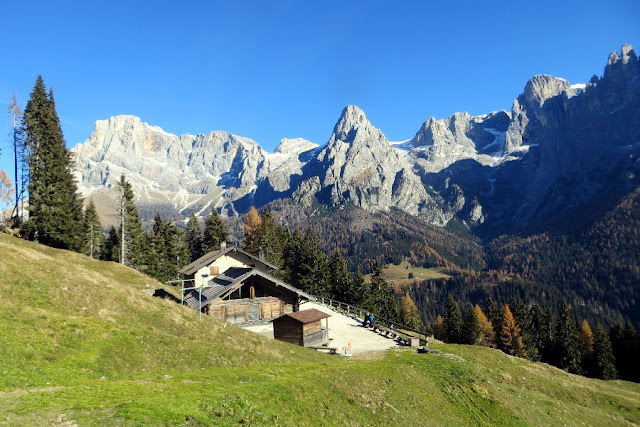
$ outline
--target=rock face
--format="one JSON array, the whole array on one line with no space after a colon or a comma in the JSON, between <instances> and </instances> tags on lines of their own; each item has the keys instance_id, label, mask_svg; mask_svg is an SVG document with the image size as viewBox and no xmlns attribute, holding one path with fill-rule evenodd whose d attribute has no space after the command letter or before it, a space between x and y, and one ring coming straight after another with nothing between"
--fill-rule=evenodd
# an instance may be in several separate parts
<instances>
[{"instance_id":1,"label":"rock face","mask_svg":"<svg viewBox=\"0 0 640 427\"><path fill-rule=\"evenodd\" d=\"M398 209L442 226L455 217L481 229L513 232L576 223L575 212L595 212L606 207L639 182L640 165L640 62L630 45L624 45L620 53L611 53L602 79L595 77L586 85L571 85L567 80L540 74L527 81L523 92L514 102L510 113L501 111L475 117L459 112L446 119L427 118L410 141L390 144L382 131L374 127L358 107L346 106L335 126L330 140L323 147L303 139L283 139L273 153L266 153L255 141L220 131L204 135L172 135L133 116L120 116L97 122L91 138L74 148L78 179L84 196L108 193L123 173L132 184L142 212L160 210L180 219L192 212L203 214L214 207L228 216L246 212L251 205L260 207L276 199L290 197L304 205L355 206L370 211Z\"/></svg>"}]
</instances>

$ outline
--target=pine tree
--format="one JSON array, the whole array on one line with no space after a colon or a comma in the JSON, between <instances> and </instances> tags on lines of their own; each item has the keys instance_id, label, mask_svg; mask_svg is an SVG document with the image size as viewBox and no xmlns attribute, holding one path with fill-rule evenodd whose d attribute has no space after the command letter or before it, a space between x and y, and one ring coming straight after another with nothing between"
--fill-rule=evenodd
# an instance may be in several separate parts
<instances>
[{"instance_id":1,"label":"pine tree","mask_svg":"<svg viewBox=\"0 0 640 427\"><path fill-rule=\"evenodd\" d=\"M215 208L213 208L206 220L203 233L203 237L202 250L203 254L220 249L220 244L227 241L227 232L226 227L220 216Z\"/></svg>"},{"instance_id":2,"label":"pine tree","mask_svg":"<svg viewBox=\"0 0 640 427\"><path fill-rule=\"evenodd\" d=\"M324 296L328 296L330 291L328 277L328 261L326 255L322 252L319 240L313 231L308 227L303 237L299 255L299 274L298 281L302 287L301 289L305 290L315 295Z\"/></svg>"},{"instance_id":3,"label":"pine tree","mask_svg":"<svg viewBox=\"0 0 640 427\"><path fill-rule=\"evenodd\" d=\"M502 318L500 338L499 343L500 349L506 353L520 357L526 356L526 354L522 340L520 329L515 320L508 304L504 305Z\"/></svg>"},{"instance_id":4,"label":"pine tree","mask_svg":"<svg viewBox=\"0 0 640 427\"><path fill-rule=\"evenodd\" d=\"M139 214L136 206L134 202L134 194L131 185L126 179L123 174L117 186L120 196L119 204L120 224L119 237L120 249L119 262L137 269L141 269L145 262L145 238Z\"/></svg>"},{"instance_id":5,"label":"pine tree","mask_svg":"<svg viewBox=\"0 0 640 427\"><path fill-rule=\"evenodd\" d=\"M617 375L616 376L615 360L609 335L603 326L599 324L593 337L594 370L593 375L597 378L605 380L615 379Z\"/></svg>"},{"instance_id":6,"label":"pine tree","mask_svg":"<svg viewBox=\"0 0 640 427\"><path fill-rule=\"evenodd\" d=\"M480 335L478 341L480 344L488 346L497 346L494 333L493 326L477 303L474 308L475 313L477 318L480 331Z\"/></svg>"},{"instance_id":7,"label":"pine tree","mask_svg":"<svg viewBox=\"0 0 640 427\"><path fill-rule=\"evenodd\" d=\"M575 323L572 319L571 312L571 306L565 301L563 301L555 335L555 354L557 366L572 373L581 374L581 362L582 358L579 334Z\"/></svg>"},{"instance_id":8,"label":"pine tree","mask_svg":"<svg viewBox=\"0 0 640 427\"><path fill-rule=\"evenodd\" d=\"M252 206L245 218L243 237L243 243L242 245L245 251L256 255L260 249L260 241L261 219L257 210Z\"/></svg>"},{"instance_id":9,"label":"pine tree","mask_svg":"<svg viewBox=\"0 0 640 427\"><path fill-rule=\"evenodd\" d=\"M26 107L23 122L29 155L29 220L23 227L23 233L28 238L53 247L76 250L82 250L82 207L72 172L72 161L63 136L52 91L47 95L42 77L39 75Z\"/></svg>"},{"instance_id":10,"label":"pine tree","mask_svg":"<svg viewBox=\"0 0 640 427\"><path fill-rule=\"evenodd\" d=\"M554 348L555 326L555 318L554 314L550 308L544 310L539 304L535 304L530 310L531 326L533 333L533 346L538 349L541 361L548 363L554 363Z\"/></svg>"},{"instance_id":11,"label":"pine tree","mask_svg":"<svg viewBox=\"0 0 640 427\"><path fill-rule=\"evenodd\" d=\"M349 288L351 284L351 277L349 273L345 262L339 250L337 248L333 254L329 263L329 271L330 293L331 297L339 301L346 302L348 298Z\"/></svg>"},{"instance_id":12,"label":"pine tree","mask_svg":"<svg viewBox=\"0 0 640 427\"><path fill-rule=\"evenodd\" d=\"M480 323L475 311L473 308L469 308L466 312L463 320L462 333L462 343L474 345L478 343L481 335Z\"/></svg>"},{"instance_id":13,"label":"pine tree","mask_svg":"<svg viewBox=\"0 0 640 427\"><path fill-rule=\"evenodd\" d=\"M190 214L187 224L187 230L185 234L185 239L189 254L190 262L192 262L199 258L203 255L203 234L199 222L194 213Z\"/></svg>"},{"instance_id":14,"label":"pine tree","mask_svg":"<svg viewBox=\"0 0 640 427\"><path fill-rule=\"evenodd\" d=\"M104 232L98 216L96 207L92 198L89 204L85 210L83 222L83 253L93 258L99 258L105 241Z\"/></svg>"},{"instance_id":15,"label":"pine tree","mask_svg":"<svg viewBox=\"0 0 640 427\"><path fill-rule=\"evenodd\" d=\"M459 307L457 303L450 294L445 307L444 325L445 327L446 342L451 343L462 343L462 336L463 318Z\"/></svg>"}]
</instances>

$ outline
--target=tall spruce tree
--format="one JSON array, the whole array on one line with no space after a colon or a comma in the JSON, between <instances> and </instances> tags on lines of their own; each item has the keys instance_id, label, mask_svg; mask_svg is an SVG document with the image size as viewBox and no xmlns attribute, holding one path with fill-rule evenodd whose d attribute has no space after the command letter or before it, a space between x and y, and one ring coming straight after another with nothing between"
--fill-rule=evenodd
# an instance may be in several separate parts
<instances>
[{"instance_id":1,"label":"tall spruce tree","mask_svg":"<svg viewBox=\"0 0 640 427\"><path fill-rule=\"evenodd\" d=\"M581 364L582 358L580 340L578 329L572 318L571 311L571 307L565 299L562 304L557 326L555 337L555 350L556 366L566 370L572 373L581 374Z\"/></svg>"},{"instance_id":2,"label":"tall spruce tree","mask_svg":"<svg viewBox=\"0 0 640 427\"><path fill-rule=\"evenodd\" d=\"M263 252L266 261L278 267L282 267L283 263L283 252L286 241L286 234L282 227L278 224L276 222L271 213L270 209L267 206L261 216L260 226L260 230L258 234L258 246Z\"/></svg>"},{"instance_id":3,"label":"tall spruce tree","mask_svg":"<svg viewBox=\"0 0 640 427\"><path fill-rule=\"evenodd\" d=\"M25 142L28 146L29 158L29 220L22 228L27 238L54 247L80 251L82 247L82 206L77 190L77 186L72 173L72 161L63 136L52 91L47 94L42 76L38 76L26 107L23 122L25 133Z\"/></svg>"},{"instance_id":4,"label":"tall spruce tree","mask_svg":"<svg viewBox=\"0 0 640 427\"><path fill-rule=\"evenodd\" d=\"M213 208L205 221L202 244L202 250L203 254L220 249L220 244L227 241L227 232L226 227L219 214L216 208Z\"/></svg>"},{"instance_id":5,"label":"tall spruce tree","mask_svg":"<svg viewBox=\"0 0 640 427\"><path fill-rule=\"evenodd\" d=\"M119 259L120 263L140 270L145 263L145 236L142 229L142 225L138 211L134 201L134 194L131 185L126 179L123 174L117 186L120 196L119 204L118 208L120 216L120 227L119 234L120 252Z\"/></svg>"},{"instance_id":6,"label":"tall spruce tree","mask_svg":"<svg viewBox=\"0 0 640 427\"><path fill-rule=\"evenodd\" d=\"M85 210L83 222L83 253L93 258L99 258L105 241L104 232L98 216L96 207L92 198L89 204Z\"/></svg>"},{"instance_id":7,"label":"tall spruce tree","mask_svg":"<svg viewBox=\"0 0 640 427\"><path fill-rule=\"evenodd\" d=\"M108 233L101 251L100 258L101 260L119 262L120 250L119 235L114 226L111 226Z\"/></svg>"},{"instance_id":8,"label":"tall spruce tree","mask_svg":"<svg viewBox=\"0 0 640 427\"><path fill-rule=\"evenodd\" d=\"M188 220L187 225L185 236L185 242L188 248L189 254L190 262L192 262L199 258L203 255L203 235L201 227L199 222L194 213L191 213Z\"/></svg>"},{"instance_id":9,"label":"tall spruce tree","mask_svg":"<svg viewBox=\"0 0 640 427\"><path fill-rule=\"evenodd\" d=\"M596 331L593 337L593 341L594 367L593 376L605 380L615 379L617 375L615 364L615 360L609 335L602 324L598 324Z\"/></svg>"},{"instance_id":10,"label":"tall spruce tree","mask_svg":"<svg viewBox=\"0 0 640 427\"><path fill-rule=\"evenodd\" d=\"M444 323L446 339L446 342L451 343L462 343L462 334L463 320L460 308L456 301L454 299L452 295L449 295L445 307Z\"/></svg>"},{"instance_id":11,"label":"tall spruce tree","mask_svg":"<svg viewBox=\"0 0 640 427\"><path fill-rule=\"evenodd\" d=\"M346 302L349 294L349 288L351 284L351 277L349 273L345 262L339 250L335 249L328 266L329 270L330 293L332 297L340 301Z\"/></svg>"},{"instance_id":12,"label":"tall spruce tree","mask_svg":"<svg viewBox=\"0 0 640 427\"><path fill-rule=\"evenodd\" d=\"M359 307L363 307L367 305L367 300L369 295L364 276L361 271L359 267L358 267L356 272L351 274L350 282L346 298L346 302Z\"/></svg>"},{"instance_id":13,"label":"tall spruce tree","mask_svg":"<svg viewBox=\"0 0 640 427\"><path fill-rule=\"evenodd\" d=\"M375 263L373 276L371 277L370 290L369 308L377 315L385 319L393 321L400 321L400 308L393 294L390 286L383 275L383 268L381 263L377 262Z\"/></svg>"},{"instance_id":14,"label":"tall spruce tree","mask_svg":"<svg viewBox=\"0 0 640 427\"><path fill-rule=\"evenodd\" d=\"M478 343L481 335L480 323L475 311L471 306L466 311L463 321L462 332L462 343L474 345Z\"/></svg>"}]
</instances>

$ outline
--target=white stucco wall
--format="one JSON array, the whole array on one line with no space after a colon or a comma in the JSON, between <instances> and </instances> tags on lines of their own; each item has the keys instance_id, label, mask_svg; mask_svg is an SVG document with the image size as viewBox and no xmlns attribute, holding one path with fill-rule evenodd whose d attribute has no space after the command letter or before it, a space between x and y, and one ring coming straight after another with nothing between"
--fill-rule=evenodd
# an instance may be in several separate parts
<instances>
[{"instance_id":1,"label":"white stucco wall","mask_svg":"<svg viewBox=\"0 0 640 427\"><path fill-rule=\"evenodd\" d=\"M219 258L209 265L202 268L197 271L194 278L195 286L202 286L208 282L212 277L210 274L210 267L219 267L219 274L223 273L228 269L232 267L245 267L245 264L227 255L224 255ZM210 276L203 278L202 275L205 274Z\"/></svg>"}]
</instances>

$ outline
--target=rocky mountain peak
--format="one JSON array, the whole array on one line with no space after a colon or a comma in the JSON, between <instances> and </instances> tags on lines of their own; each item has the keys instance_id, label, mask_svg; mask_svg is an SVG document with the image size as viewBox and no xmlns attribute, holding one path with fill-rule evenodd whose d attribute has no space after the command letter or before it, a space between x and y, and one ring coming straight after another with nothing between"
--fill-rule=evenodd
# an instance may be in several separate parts
<instances>
[{"instance_id":1,"label":"rocky mountain peak","mask_svg":"<svg viewBox=\"0 0 640 427\"><path fill-rule=\"evenodd\" d=\"M295 138L291 139L287 138L283 138L278 145L274 151L274 153L283 154L290 154L303 152L318 147L318 144L309 141L302 138Z\"/></svg>"},{"instance_id":2,"label":"rocky mountain peak","mask_svg":"<svg viewBox=\"0 0 640 427\"><path fill-rule=\"evenodd\" d=\"M545 102L545 101L566 91L571 90L571 85L567 80L549 75L536 75L527 82L523 94L524 100L530 105L542 106Z\"/></svg>"},{"instance_id":3,"label":"rocky mountain peak","mask_svg":"<svg viewBox=\"0 0 640 427\"><path fill-rule=\"evenodd\" d=\"M633 47L629 44L624 44L621 49L622 57L622 61L623 65L625 65L631 61L637 61L638 59L635 52L634 53Z\"/></svg>"},{"instance_id":4,"label":"rocky mountain peak","mask_svg":"<svg viewBox=\"0 0 640 427\"><path fill-rule=\"evenodd\" d=\"M352 105L349 105L344 108L340 117L334 128L333 135L335 139L347 142L351 142L358 129L362 127L372 127L371 123L367 119L363 110L356 106Z\"/></svg>"}]
</instances>

